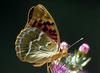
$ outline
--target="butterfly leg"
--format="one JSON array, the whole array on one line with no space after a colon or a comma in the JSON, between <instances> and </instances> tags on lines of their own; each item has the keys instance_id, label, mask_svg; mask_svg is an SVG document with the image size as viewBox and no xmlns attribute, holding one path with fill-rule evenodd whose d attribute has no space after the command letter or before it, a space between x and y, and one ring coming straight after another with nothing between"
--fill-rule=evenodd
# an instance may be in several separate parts
<instances>
[{"instance_id":1,"label":"butterfly leg","mask_svg":"<svg viewBox=\"0 0 100 73\"><path fill-rule=\"evenodd\" d=\"M50 66L47 62L47 73L51 73L50 68Z\"/></svg>"}]
</instances>

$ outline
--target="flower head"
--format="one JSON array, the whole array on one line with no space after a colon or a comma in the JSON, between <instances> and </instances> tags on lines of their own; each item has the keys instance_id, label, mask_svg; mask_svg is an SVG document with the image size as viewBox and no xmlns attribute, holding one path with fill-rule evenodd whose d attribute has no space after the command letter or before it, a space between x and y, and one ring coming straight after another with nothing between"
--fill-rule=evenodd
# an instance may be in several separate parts
<instances>
[{"instance_id":1,"label":"flower head","mask_svg":"<svg viewBox=\"0 0 100 73\"><path fill-rule=\"evenodd\" d=\"M68 73L68 71L69 69L64 65L60 63L54 63L51 65L51 69L53 73Z\"/></svg>"},{"instance_id":2,"label":"flower head","mask_svg":"<svg viewBox=\"0 0 100 73\"><path fill-rule=\"evenodd\" d=\"M81 52L85 54L87 54L90 48L88 44L84 43L79 47L79 52Z\"/></svg>"}]
</instances>

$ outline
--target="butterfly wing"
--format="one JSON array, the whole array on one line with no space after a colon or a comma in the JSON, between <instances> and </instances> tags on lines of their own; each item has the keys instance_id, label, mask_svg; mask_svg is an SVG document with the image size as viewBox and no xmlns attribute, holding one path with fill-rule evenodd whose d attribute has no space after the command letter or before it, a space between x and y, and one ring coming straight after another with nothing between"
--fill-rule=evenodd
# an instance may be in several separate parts
<instances>
[{"instance_id":1,"label":"butterfly wing","mask_svg":"<svg viewBox=\"0 0 100 73\"><path fill-rule=\"evenodd\" d=\"M27 23L25 27L20 33L17 37L16 40L15 45L16 51L16 53L19 59L24 62L35 63L32 65L36 66L40 66L43 65L49 61L50 61L49 57L50 58L58 52L59 50L58 46L60 41L59 34L57 27L52 17L46 9L45 7L40 4L36 6L31 8L29 11L28 16Z\"/></svg>"},{"instance_id":2,"label":"butterfly wing","mask_svg":"<svg viewBox=\"0 0 100 73\"><path fill-rule=\"evenodd\" d=\"M44 6L40 4L37 5L37 6L30 8L28 15L27 23L25 27L36 27L40 29L44 32L52 39L59 45L60 39L58 30L56 25L55 22L50 14Z\"/></svg>"}]
</instances>

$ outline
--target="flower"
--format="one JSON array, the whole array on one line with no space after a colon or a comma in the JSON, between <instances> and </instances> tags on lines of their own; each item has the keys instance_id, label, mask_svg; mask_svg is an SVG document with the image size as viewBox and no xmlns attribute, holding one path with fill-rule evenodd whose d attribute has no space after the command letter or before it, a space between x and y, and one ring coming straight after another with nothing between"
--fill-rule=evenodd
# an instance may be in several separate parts
<instances>
[{"instance_id":1,"label":"flower","mask_svg":"<svg viewBox=\"0 0 100 73\"><path fill-rule=\"evenodd\" d=\"M68 49L68 43L64 42L60 43L60 47L61 51L63 49Z\"/></svg>"},{"instance_id":2,"label":"flower","mask_svg":"<svg viewBox=\"0 0 100 73\"><path fill-rule=\"evenodd\" d=\"M90 48L88 44L84 43L79 47L79 52L81 52L85 54L87 54Z\"/></svg>"},{"instance_id":3,"label":"flower","mask_svg":"<svg viewBox=\"0 0 100 73\"><path fill-rule=\"evenodd\" d=\"M53 63L51 66L52 73L70 73L68 71L70 70L64 65L60 63Z\"/></svg>"}]
</instances>

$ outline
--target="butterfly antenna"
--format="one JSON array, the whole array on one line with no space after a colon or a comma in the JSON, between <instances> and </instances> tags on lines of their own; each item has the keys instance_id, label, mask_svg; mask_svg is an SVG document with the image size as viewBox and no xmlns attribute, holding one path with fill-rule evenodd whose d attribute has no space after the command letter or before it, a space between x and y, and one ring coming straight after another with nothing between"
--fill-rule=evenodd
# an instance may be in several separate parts
<instances>
[{"instance_id":1,"label":"butterfly antenna","mask_svg":"<svg viewBox=\"0 0 100 73\"><path fill-rule=\"evenodd\" d=\"M84 39L85 38L80 38L80 39L68 47L70 48L76 44Z\"/></svg>"}]
</instances>

